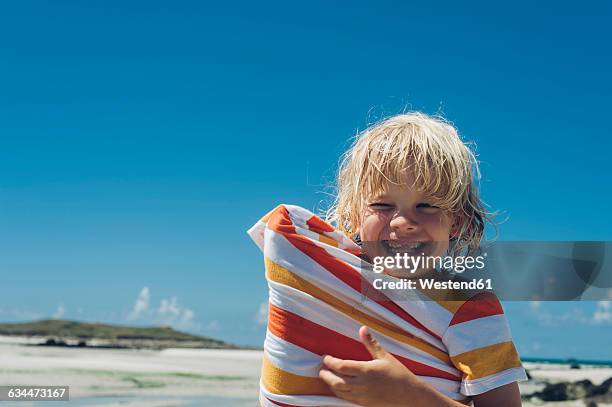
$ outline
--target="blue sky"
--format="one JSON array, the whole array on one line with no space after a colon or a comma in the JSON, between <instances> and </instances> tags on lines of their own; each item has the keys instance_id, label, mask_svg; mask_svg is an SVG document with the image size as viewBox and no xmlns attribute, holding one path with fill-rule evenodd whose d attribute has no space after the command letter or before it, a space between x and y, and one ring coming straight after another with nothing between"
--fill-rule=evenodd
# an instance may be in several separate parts
<instances>
[{"instance_id":1,"label":"blue sky","mask_svg":"<svg viewBox=\"0 0 612 407\"><path fill-rule=\"evenodd\" d=\"M457 126L465 139L476 142L483 175L482 195L491 206L510 216L501 229L502 239L610 240L610 102L609 3L553 4L507 4L475 3L471 5L379 2L375 5L348 3L234 3L223 6L193 2L25 2L8 4L0 17L0 142L0 319L6 322L54 316L74 319L137 324L168 323L185 330L246 344L260 345L265 329L256 316L267 295L260 255L244 231L269 209L282 201L316 209L327 199L324 192L350 136L373 121L406 108L443 114ZM506 306L519 350L525 356L611 358L612 317L608 304L582 303L544 304L511 303Z\"/></svg>"}]
</instances>

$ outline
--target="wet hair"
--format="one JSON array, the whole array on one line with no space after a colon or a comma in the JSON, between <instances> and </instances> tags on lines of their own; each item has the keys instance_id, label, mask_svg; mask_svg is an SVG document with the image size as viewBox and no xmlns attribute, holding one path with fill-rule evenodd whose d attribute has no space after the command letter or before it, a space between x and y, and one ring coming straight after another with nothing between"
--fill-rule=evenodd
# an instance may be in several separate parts
<instances>
[{"instance_id":1,"label":"wet hair","mask_svg":"<svg viewBox=\"0 0 612 407\"><path fill-rule=\"evenodd\" d=\"M325 214L327 220L336 224L337 228L354 238L358 235L358 231L368 198L383 193L388 183L403 185L409 172L413 175L414 187L427 195L431 204L439 207L453 218L455 235L451 240L451 249L455 254L478 249L484 234L485 225L488 221L495 227L491 213L486 211L478 193L477 182L480 176L477 160L467 143L462 141L455 127L443 119L418 112L411 112L390 117L357 134L351 146L341 157L335 186L334 201Z\"/></svg>"}]
</instances>

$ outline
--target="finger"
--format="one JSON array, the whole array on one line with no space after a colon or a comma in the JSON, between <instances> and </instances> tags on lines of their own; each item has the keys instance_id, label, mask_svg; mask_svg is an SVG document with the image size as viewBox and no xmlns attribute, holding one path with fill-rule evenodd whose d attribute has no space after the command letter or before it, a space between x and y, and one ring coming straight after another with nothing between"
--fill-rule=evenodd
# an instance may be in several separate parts
<instances>
[{"instance_id":1,"label":"finger","mask_svg":"<svg viewBox=\"0 0 612 407\"><path fill-rule=\"evenodd\" d=\"M323 359L323 365L328 369L336 373L349 376L356 376L364 373L365 367L365 362L356 361L352 360L345 360L326 355Z\"/></svg>"},{"instance_id":2,"label":"finger","mask_svg":"<svg viewBox=\"0 0 612 407\"><path fill-rule=\"evenodd\" d=\"M366 348L373 358L378 359L383 359L389 356L388 352L384 349L376 339L374 339L370 332L368 327L362 326L359 331L359 335L361 340Z\"/></svg>"},{"instance_id":3,"label":"finger","mask_svg":"<svg viewBox=\"0 0 612 407\"><path fill-rule=\"evenodd\" d=\"M331 389L334 393L338 392L343 393L350 392L350 386L343 377L337 375L331 371L326 369L321 369L319 372L319 377L327 384L328 384Z\"/></svg>"}]
</instances>

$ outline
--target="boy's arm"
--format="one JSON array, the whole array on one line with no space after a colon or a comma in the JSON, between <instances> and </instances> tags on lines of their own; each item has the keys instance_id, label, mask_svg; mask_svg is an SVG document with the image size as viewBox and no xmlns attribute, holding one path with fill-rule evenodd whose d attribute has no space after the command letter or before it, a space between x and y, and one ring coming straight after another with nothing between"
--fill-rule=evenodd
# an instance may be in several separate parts
<instances>
[{"instance_id":1,"label":"boy's arm","mask_svg":"<svg viewBox=\"0 0 612 407\"><path fill-rule=\"evenodd\" d=\"M474 407L518 407L522 405L518 382L513 382L491 390L483 394L472 396L472 399L474 403Z\"/></svg>"},{"instance_id":2,"label":"boy's arm","mask_svg":"<svg viewBox=\"0 0 612 407\"><path fill-rule=\"evenodd\" d=\"M514 382L489 391L479 395L472 396L472 399L474 407L521 407L522 405L519 388L517 382ZM442 406L465 407L465 405L457 401L451 399L443 395L432 388L426 394L422 393L424 397L419 403L414 405L442 407Z\"/></svg>"}]
</instances>

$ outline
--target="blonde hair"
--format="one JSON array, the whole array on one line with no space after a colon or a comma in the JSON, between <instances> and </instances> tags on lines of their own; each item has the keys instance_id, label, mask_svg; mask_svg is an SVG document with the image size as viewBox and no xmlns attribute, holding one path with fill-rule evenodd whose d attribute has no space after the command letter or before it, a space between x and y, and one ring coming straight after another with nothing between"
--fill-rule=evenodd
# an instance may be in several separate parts
<instances>
[{"instance_id":1,"label":"blonde hair","mask_svg":"<svg viewBox=\"0 0 612 407\"><path fill-rule=\"evenodd\" d=\"M337 177L335 199L326 214L326 220L336 223L336 227L352 237L356 235L365 207L366 198L383 192L388 182L401 185L405 182L407 171L411 171L414 177L414 188L428 194L431 204L439 207L454 217L456 236L452 241L451 250L456 254L465 251L477 250L484 235L485 222L489 222L495 227L491 214L486 211L479 197L476 182L481 177L474 153L460 138L455 128L443 119L416 112L392 116L356 135L352 145L341 158Z\"/></svg>"}]
</instances>

